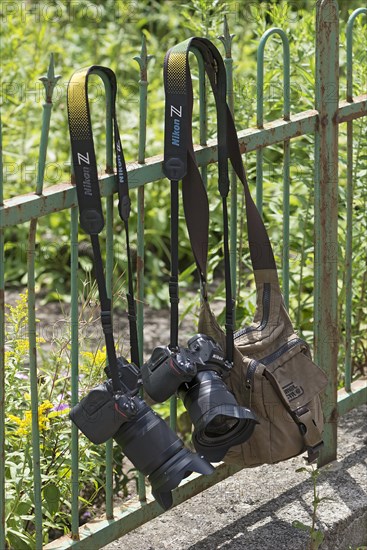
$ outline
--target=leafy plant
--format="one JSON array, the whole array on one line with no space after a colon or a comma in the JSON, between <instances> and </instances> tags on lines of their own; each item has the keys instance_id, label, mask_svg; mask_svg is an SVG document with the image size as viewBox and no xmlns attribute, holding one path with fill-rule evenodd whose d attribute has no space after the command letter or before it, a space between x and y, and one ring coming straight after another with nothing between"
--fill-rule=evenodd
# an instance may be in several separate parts
<instances>
[{"instance_id":1,"label":"leafy plant","mask_svg":"<svg viewBox=\"0 0 367 550\"><path fill-rule=\"evenodd\" d=\"M309 467L301 467L295 471L299 473L304 472L309 472L313 488L313 497L312 504L311 525L307 525L300 521L296 520L292 522L293 527L306 532L309 533L309 539L306 550L318 550L324 539L324 534L322 530L317 528L318 519L317 518L317 511L321 502L333 499L326 497L320 497L319 491L317 485L318 478L320 474L320 470L312 465Z\"/></svg>"},{"instance_id":2,"label":"leafy plant","mask_svg":"<svg viewBox=\"0 0 367 550\"><path fill-rule=\"evenodd\" d=\"M6 436L5 459L6 489L6 533L8 546L18 550L34 548L34 516L32 441L32 406L30 393L26 390L29 382L27 323L27 294L22 294L16 304L7 308L6 323L6 335L7 339L5 388L6 394ZM68 334L61 331L52 341L52 350L41 350L46 343L42 337L38 338L39 353L43 358L39 365L38 388L39 392L38 425L40 436L42 491L42 505L44 520L44 544L51 536L69 533L71 473L70 422L68 416L70 408L70 343ZM93 445L83 436L79 442L80 518L86 513L93 516L93 505L101 502L105 484L105 447ZM106 360L106 350L102 348L93 352L85 351L81 353L79 382L81 396L101 380ZM116 489L124 492L127 483L136 473L126 471L116 475ZM80 342L83 341L83 323L81 323Z\"/></svg>"}]
</instances>

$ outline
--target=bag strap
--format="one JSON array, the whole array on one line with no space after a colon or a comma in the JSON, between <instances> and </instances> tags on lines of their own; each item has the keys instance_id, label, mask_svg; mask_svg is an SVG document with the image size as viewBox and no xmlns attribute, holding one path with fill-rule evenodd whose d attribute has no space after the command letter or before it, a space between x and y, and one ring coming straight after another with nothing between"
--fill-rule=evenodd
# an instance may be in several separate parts
<instances>
[{"instance_id":1,"label":"bag strap","mask_svg":"<svg viewBox=\"0 0 367 550\"><path fill-rule=\"evenodd\" d=\"M219 180L218 184L222 197L228 193L229 187L227 157L229 157L232 165L243 186L245 195L248 243L255 280L259 270L276 270L273 250L263 221L251 196L243 165L233 118L226 101L226 74L223 60L217 48L208 39L193 37L168 50L165 61L166 113L165 156L164 166L165 174L169 177L175 172L178 179L183 179L183 192L186 218L192 247L199 272L202 278L206 277L207 259L207 235L208 201L206 196L202 201L201 195L207 195L196 164L192 142L192 87L188 55L189 51L197 50L203 58L205 70L208 76L216 103L218 123L218 160ZM181 126L178 133L178 121ZM179 133L180 139L176 140Z\"/></svg>"},{"instance_id":2,"label":"bag strap","mask_svg":"<svg viewBox=\"0 0 367 550\"><path fill-rule=\"evenodd\" d=\"M120 217L124 223L128 266L128 291L127 295L130 336L131 362L139 365L139 354L131 257L128 220L130 212L130 203L126 165L124 158L116 115L116 106L117 84L115 74L110 68L95 65L76 71L72 76L68 85L67 96L68 116L74 172L80 215L80 223L85 232L90 235L94 258L95 273L100 300L102 329L104 333L108 360L114 390L118 391L121 387L118 371L116 351L113 334L112 315L112 302L108 296L100 246L99 236L104 226L104 220L100 193L96 158L91 121L88 94L88 79L91 74L96 74L109 83L112 98L111 113L113 123L119 203L118 208Z\"/></svg>"}]
</instances>

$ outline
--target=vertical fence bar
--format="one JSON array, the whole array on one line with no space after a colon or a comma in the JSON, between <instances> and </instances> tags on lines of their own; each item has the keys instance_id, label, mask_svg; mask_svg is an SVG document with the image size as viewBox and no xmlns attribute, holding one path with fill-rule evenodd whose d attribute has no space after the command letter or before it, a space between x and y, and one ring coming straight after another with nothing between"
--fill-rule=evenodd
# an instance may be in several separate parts
<instances>
[{"instance_id":1,"label":"vertical fence bar","mask_svg":"<svg viewBox=\"0 0 367 550\"><path fill-rule=\"evenodd\" d=\"M79 402L78 395L79 357L78 330L78 319L79 315L78 308L78 207L71 208L70 232L71 246L70 250L71 258L70 274L71 294L71 396L71 406L73 407ZM71 480L72 484L71 489L71 535L74 541L79 539L79 434L77 426L71 422Z\"/></svg>"},{"instance_id":2,"label":"vertical fence bar","mask_svg":"<svg viewBox=\"0 0 367 550\"><path fill-rule=\"evenodd\" d=\"M345 324L346 328L345 343L345 388L347 392L351 392L352 366L352 299L353 295L352 288L352 253L353 231L353 120L347 122L347 194L346 198L347 208L346 235L346 250L345 254L346 276L346 289ZM353 102L353 30L355 19L360 15L367 14L367 8L361 8L354 11L349 18L347 25L346 40L347 66L347 102Z\"/></svg>"},{"instance_id":3,"label":"vertical fence bar","mask_svg":"<svg viewBox=\"0 0 367 550\"><path fill-rule=\"evenodd\" d=\"M145 216L144 187L143 185L138 188L137 194L138 198L137 250L137 314L139 353L140 364L143 364L143 348L144 340L143 336L144 316L144 231ZM147 73L148 63L153 56L147 54L146 41L144 33L142 39L142 43L140 55L134 57L138 64L140 69L139 90L139 137L138 160L138 164L145 164L146 137L148 80ZM139 501L146 502L145 480L143 475L139 471L138 478L138 485ZM176 418L176 410L170 412L170 419L173 413Z\"/></svg>"},{"instance_id":4,"label":"vertical fence bar","mask_svg":"<svg viewBox=\"0 0 367 550\"><path fill-rule=\"evenodd\" d=\"M237 189L237 180L235 172L231 166L230 173L230 191L231 195L230 220L230 255L232 296L235 301L236 297L237 267L237 226L238 222L237 215L237 202L238 198ZM223 44L225 52L224 62L226 71L227 93L227 100L232 115L234 118L234 102L233 77L232 40L233 42L234 34L230 34L226 16L224 16L223 33L219 38ZM235 309L234 311L234 323L235 321Z\"/></svg>"},{"instance_id":5,"label":"vertical fence bar","mask_svg":"<svg viewBox=\"0 0 367 550\"><path fill-rule=\"evenodd\" d=\"M324 439L325 445L320 458L320 465L328 463L336 458L337 437L337 381L338 341L337 296L338 241L337 231L338 211L338 125L337 119L339 102L339 26L338 5L336 0L317 0L316 37L316 108L319 114L315 152L315 300L315 353L317 362L325 371L328 377L328 384L323 397L323 408L325 419Z\"/></svg>"},{"instance_id":6,"label":"vertical fence bar","mask_svg":"<svg viewBox=\"0 0 367 550\"><path fill-rule=\"evenodd\" d=\"M114 261L113 240L113 214L114 198L112 195L106 198L106 269L105 273L106 279L106 287L108 296L111 300L111 304L113 304L113 265ZM98 73L104 82L105 90L106 114L106 173L113 173L113 157L114 153L113 142L112 109L112 98L110 82L106 77L104 73ZM113 519L113 510L114 506L113 501L113 441L111 438L106 444L106 519Z\"/></svg>"},{"instance_id":7,"label":"vertical fence bar","mask_svg":"<svg viewBox=\"0 0 367 550\"><path fill-rule=\"evenodd\" d=\"M77 206L71 208L70 213L70 274L71 296L71 307L70 311L71 319L70 335L71 341L71 407L73 407L79 402L79 331L78 276L78 259L79 255L78 238L78 224L79 210ZM79 430L75 424L71 421L71 538L74 540L79 540ZM75 185L73 158L71 161L71 183Z\"/></svg>"},{"instance_id":8,"label":"vertical fence bar","mask_svg":"<svg viewBox=\"0 0 367 550\"><path fill-rule=\"evenodd\" d=\"M276 34L281 37L283 48L283 95L284 99L283 108L283 120L290 120L290 54L289 41L285 32L281 28L274 27L265 32L260 40L257 57L257 124L258 128L263 128L264 120L264 57L265 47L268 40L272 35ZM289 303L289 221L290 213L289 209L290 191L290 140L285 140L284 145L283 189L283 250L282 255L283 293L286 306L288 307ZM258 149L257 155L256 196L256 202L260 213L262 213L263 195L263 149Z\"/></svg>"},{"instance_id":9,"label":"vertical fence bar","mask_svg":"<svg viewBox=\"0 0 367 550\"><path fill-rule=\"evenodd\" d=\"M28 329L30 385L32 417L32 448L34 491L35 537L36 550L42 549L43 544L42 487L40 456L40 442L38 400L37 345L35 307L35 246L36 240L37 218L33 218L30 223L27 254L28 274ZM55 76L53 56L51 55L47 76L40 78L45 88L46 101L43 105L42 125L37 175L36 194L42 194L50 123L52 107L52 97L55 85L60 77Z\"/></svg>"},{"instance_id":10,"label":"vertical fence bar","mask_svg":"<svg viewBox=\"0 0 367 550\"><path fill-rule=\"evenodd\" d=\"M6 535L5 528L5 276L4 272L5 268L4 247L4 231L2 225L2 220L0 220L0 549L5 548L5 539ZM0 115L0 209L3 205L3 169L2 146L2 131L1 112Z\"/></svg>"}]
</instances>

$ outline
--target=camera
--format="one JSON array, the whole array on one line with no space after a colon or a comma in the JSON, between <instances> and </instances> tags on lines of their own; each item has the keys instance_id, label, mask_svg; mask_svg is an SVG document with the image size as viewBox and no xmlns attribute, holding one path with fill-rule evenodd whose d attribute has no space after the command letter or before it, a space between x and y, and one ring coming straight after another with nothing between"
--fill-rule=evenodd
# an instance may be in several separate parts
<instances>
[{"instance_id":1,"label":"camera","mask_svg":"<svg viewBox=\"0 0 367 550\"><path fill-rule=\"evenodd\" d=\"M147 476L152 486L152 494L160 505L166 510L171 506L173 501L171 492L182 480L193 472L204 474L210 474L215 470L205 459L185 448L183 443L160 416L148 406L138 394L140 382L140 373L136 366L122 357L117 360L121 389L116 392L113 388L111 378L92 389L70 412L70 418L88 439L94 443L101 444L113 437L124 453L138 470ZM107 366L106 371L108 376L109 370Z\"/></svg>"},{"instance_id":2,"label":"camera","mask_svg":"<svg viewBox=\"0 0 367 550\"><path fill-rule=\"evenodd\" d=\"M222 460L230 447L244 442L251 436L257 423L257 419L252 411L246 407L239 406L234 396L227 387L224 380L229 374L232 364L226 360L222 348L210 337L203 334L197 334L190 339L186 348L179 347L175 352L166 347L156 347L151 357L142 367L141 371L143 386L147 393L153 400L160 402L164 401L176 392L182 400L188 412L194 427L192 438L195 449L210 462L217 462Z\"/></svg>"}]
</instances>

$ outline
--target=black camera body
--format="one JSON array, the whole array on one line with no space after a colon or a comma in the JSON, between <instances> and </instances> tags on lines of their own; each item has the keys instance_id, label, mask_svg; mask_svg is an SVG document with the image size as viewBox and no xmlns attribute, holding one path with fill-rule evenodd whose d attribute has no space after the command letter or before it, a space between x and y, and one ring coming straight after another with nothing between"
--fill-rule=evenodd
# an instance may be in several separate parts
<instances>
[{"instance_id":1,"label":"black camera body","mask_svg":"<svg viewBox=\"0 0 367 550\"><path fill-rule=\"evenodd\" d=\"M182 479L193 472L210 475L215 469L200 456L189 451L175 433L161 417L147 405L138 394L140 383L140 372L134 364L129 363L123 358L118 358L119 377L122 388L118 391L114 391L111 378L92 389L70 412L70 418L84 434L94 443L101 444L113 437L124 453L139 471L147 476L152 486L152 494L164 509L168 509L172 504L172 489L178 486ZM110 374L107 366L106 375Z\"/></svg>"},{"instance_id":2,"label":"black camera body","mask_svg":"<svg viewBox=\"0 0 367 550\"><path fill-rule=\"evenodd\" d=\"M180 347L174 352L167 347L160 346L155 348L150 359L142 366L141 372L143 385L145 390L152 399L158 402L163 402L175 393L182 384L187 384L183 387L188 387L199 371L210 370L216 372L224 379L228 375L232 367L231 363L226 360L222 349L212 338L202 334L198 334L189 339L187 348Z\"/></svg>"},{"instance_id":3,"label":"black camera body","mask_svg":"<svg viewBox=\"0 0 367 550\"><path fill-rule=\"evenodd\" d=\"M244 442L251 436L255 427L257 420L253 412L246 407L239 406L234 396L227 387L224 380L229 375L232 365L225 357L223 350L211 337L203 334L197 334L188 341L188 348L179 347L175 352L163 347L156 347L151 358L142 367L142 379L144 388L150 397L158 402L162 402L177 392L186 407L194 427L192 438L196 450L209 461L216 462L222 460L230 447Z\"/></svg>"},{"instance_id":4,"label":"black camera body","mask_svg":"<svg viewBox=\"0 0 367 550\"><path fill-rule=\"evenodd\" d=\"M121 391L114 392L111 379L108 380L92 389L78 404L71 409L70 414L71 419L88 439L97 445L105 442L116 434L123 423L131 421L137 412L139 403L137 395L139 380L139 372L136 366L130 363L124 358L120 357L117 361L121 386ZM105 372L109 373L108 366Z\"/></svg>"}]
</instances>

